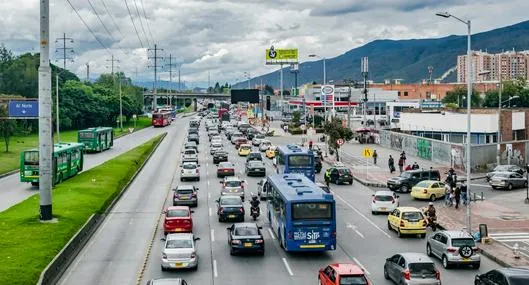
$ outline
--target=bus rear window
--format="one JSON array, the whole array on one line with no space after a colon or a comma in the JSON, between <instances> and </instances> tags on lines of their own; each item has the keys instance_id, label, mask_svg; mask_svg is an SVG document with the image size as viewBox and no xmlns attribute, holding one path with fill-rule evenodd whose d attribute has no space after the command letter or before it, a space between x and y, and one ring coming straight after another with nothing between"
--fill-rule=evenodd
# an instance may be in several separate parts
<instances>
[{"instance_id":1,"label":"bus rear window","mask_svg":"<svg viewBox=\"0 0 529 285\"><path fill-rule=\"evenodd\" d=\"M152 117L154 119L159 119L163 118L163 115L161 114L153 114Z\"/></svg>"},{"instance_id":2,"label":"bus rear window","mask_svg":"<svg viewBox=\"0 0 529 285\"><path fill-rule=\"evenodd\" d=\"M80 132L79 134L79 138L84 139L90 139L94 138L94 133L92 132Z\"/></svg>"},{"instance_id":3,"label":"bus rear window","mask_svg":"<svg viewBox=\"0 0 529 285\"><path fill-rule=\"evenodd\" d=\"M288 163L289 167L310 167L312 164L312 156L310 155L290 155L288 158Z\"/></svg>"},{"instance_id":4,"label":"bus rear window","mask_svg":"<svg viewBox=\"0 0 529 285\"><path fill-rule=\"evenodd\" d=\"M39 163L39 154L37 151L33 151L31 152L25 152L24 157L24 164L29 165L38 165Z\"/></svg>"},{"instance_id":5,"label":"bus rear window","mask_svg":"<svg viewBox=\"0 0 529 285\"><path fill-rule=\"evenodd\" d=\"M332 204L328 203L296 203L292 205L292 220L304 220L325 219L332 219Z\"/></svg>"}]
</instances>

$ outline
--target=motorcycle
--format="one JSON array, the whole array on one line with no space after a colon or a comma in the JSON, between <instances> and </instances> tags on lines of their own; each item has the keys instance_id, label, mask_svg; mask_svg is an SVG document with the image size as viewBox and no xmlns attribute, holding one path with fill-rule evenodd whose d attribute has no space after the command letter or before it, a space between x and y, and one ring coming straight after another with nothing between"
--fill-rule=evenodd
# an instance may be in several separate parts
<instances>
[{"instance_id":1,"label":"motorcycle","mask_svg":"<svg viewBox=\"0 0 529 285\"><path fill-rule=\"evenodd\" d=\"M273 130L270 131L265 133L266 138L267 137L271 137L274 136L275 131Z\"/></svg>"},{"instance_id":2,"label":"motorcycle","mask_svg":"<svg viewBox=\"0 0 529 285\"><path fill-rule=\"evenodd\" d=\"M423 212L426 217L427 223L427 227L429 227L435 232L437 228L437 217L435 216L428 216L428 213L427 208L423 208Z\"/></svg>"},{"instance_id":3,"label":"motorcycle","mask_svg":"<svg viewBox=\"0 0 529 285\"><path fill-rule=\"evenodd\" d=\"M250 215L253 219L255 221L260 214L260 212L259 207L254 207L252 206L251 208Z\"/></svg>"}]
</instances>

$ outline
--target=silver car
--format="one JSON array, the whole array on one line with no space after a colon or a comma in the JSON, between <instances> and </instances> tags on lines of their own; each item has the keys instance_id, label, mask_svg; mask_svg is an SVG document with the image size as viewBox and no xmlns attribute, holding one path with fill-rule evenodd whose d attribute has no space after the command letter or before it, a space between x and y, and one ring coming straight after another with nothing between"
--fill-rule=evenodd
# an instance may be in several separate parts
<instances>
[{"instance_id":1,"label":"silver car","mask_svg":"<svg viewBox=\"0 0 529 285\"><path fill-rule=\"evenodd\" d=\"M182 165L181 175L180 177L180 181L189 180L193 180L200 181L200 176L199 165L195 162L184 162Z\"/></svg>"},{"instance_id":2,"label":"silver car","mask_svg":"<svg viewBox=\"0 0 529 285\"><path fill-rule=\"evenodd\" d=\"M182 162L194 162L198 163L198 152L194 149L186 149L183 151L183 155Z\"/></svg>"},{"instance_id":3,"label":"silver car","mask_svg":"<svg viewBox=\"0 0 529 285\"><path fill-rule=\"evenodd\" d=\"M527 187L527 180L522 174L515 172L498 172L493 176L491 177L489 183L493 189L506 189L511 190L515 188Z\"/></svg>"},{"instance_id":4,"label":"silver car","mask_svg":"<svg viewBox=\"0 0 529 285\"><path fill-rule=\"evenodd\" d=\"M271 141L267 140L262 140L259 146L259 150L262 152L264 152L272 145Z\"/></svg>"},{"instance_id":5,"label":"silver car","mask_svg":"<svg viewBox=\"0 0 529 285\"><path fill-rule=\"evenodd\" d=\"M188 268L197 269L198 265L198 257L196 247L196 241L200 239L191 233L176 233L172 234L168 234L165 239L164 247L162 253L162 257L161 268L163 272L169 269L177 269Z\"/></svg>"},{"instance_id":6,"label":"silver car","mask_svg":"<svg viewBox=\"0 0 529 285\"><path fill-rule=\"evenodd\" d=\"M217 151L222 149L223 147L222 143L218 142L213 142L210 147L210 154L212 155Z\"/></svg>"},{"instance_id":7,"label":"silver car","mask_svg":"<svg viewBox=\"0 0 529 285\"><path fill-rule=\"evenodd\" d=\"M252 145L255 146L260 146L261 142L265 139L265 136L262 134L256 134L254 138L252 140Z\"/></svg>"},{"instance_id":8,"label":"silver car","mask_svg":"<svg viewBox=\"0 0 529 285\"><path fill-rule=\"evenodd\" d=\"M258 194L258 196L260 199L261 200L265 200L268 198L267 189L267 180L268 179L264 178L257 183L258 186L257 190Z\"/></svg>"},{"instance_id":9,"label":"silver car","mask_svg":"<svg viewBox=\"0 0 529 285\"><path fill-rule=\"evenodd\" d=\"M441 285L440 273L435 266L434 262L429 257L422 253L414 253L410 252L408 253L400 253L386 259L384 266L384 275L385 279L392 280L395 284L404 285L414 285L418 284L423 285Z\"/></svg>"},{"instance_id":10,"label":"silver car","mask_svg":"<svg viewBox=\"0 0 529 285\"><path fill-rule=\"evenodd\" d=\"M477 252L477 248L474 239L469 233L462 231L439 231L428 238L426 249L427 256L434 256L441 259L444 268L448 268L454 265L464 265L471 266L477 270L480 266L480 256Z\"/></svg>"},{"instance_id":11,"label":"silver car","mask_svg":"<svg viewBox=\"0 0 529 285\"><path fill-rule=\"evenodd\" d=\"M242 201L244 202L245 193L244 190L244 181L234 176L228 176L223 178L225 179L219 183L222 183L221 196L228 195L236 196L240 196Z\"/></svg>"}]
</instances>

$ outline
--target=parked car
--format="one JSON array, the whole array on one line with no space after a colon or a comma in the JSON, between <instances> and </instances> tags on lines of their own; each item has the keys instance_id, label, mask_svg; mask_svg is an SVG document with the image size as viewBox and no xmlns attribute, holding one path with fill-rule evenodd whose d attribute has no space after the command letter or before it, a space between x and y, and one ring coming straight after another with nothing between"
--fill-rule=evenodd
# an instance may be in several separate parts
<instances>
[{"instance_id":1,"label":"parked car","mask_svg":"<svg viewBox=\"0 0 529 285\"><path fill-rule=\"evenodd\" d=\"M445 196L445 183L440 181L432 180L425 180L418 183L412 188L411 195L414 199L426 199L432 201L434 201L440 198Z\"/></svg>"},{"instance_id":2,"label":"parked car","mask_svg":"<svg viewBox=\"0 0 529 285\"><path fill-rule=\"evenodd\" d=\"M191 214L194 212L190 210L188 206L173 206L167 208L164 212L164 225L163 223L164 231L164 235L174 232L192 232L193 226L193 222Z\"/></svg>"},{"instance_id":3,"label":"parked car","mask_svg":"<svg viewBox=\"0 0 529 285\"><path fill-rule=\"evenodd\" d=\"M198 265L198 258L196 246L196 241L200 239L191 233L174 233L166 235L164 247L162 253L161 270L165 271L169 269L179 269L188 268L197 269Z\"/></svg>"},{"instance_id":4,"label":"parked car","mask_svg":"<svg viewBox=\"0 0 529 285\"><path fill-rule=\"evenodd\" d=\"M228 243L230 247L230 254L234 255L241 252L256 252L264 256L265 248L264 238L261 232L262 227L258 227L256 223L238 223L234 224L227 228L228 236Z\"/></svg>"},{"instance_id":5,"label":"parked car","mask_svg":"<svg viewBox=\"0 0 529 285\"><path fill-rule=\"evenodd\" d=\"M421 210L413 207L397 207L392 213L388 215L387 225L389 230L393 230L397 231L398 237L403 237L403 235L408 234L420 235L423 239L426 235L426 230L427 222Z\"/></svg>"},{"instance_id":6,"label":"parked car","mask_svg":"<svg viewBox=\"0 0 529 285\"><path fill-rule=\"evenodd\" d=\"M526 188L528 183L526 178L521 174L517 172L496 172L495 175L490 178L489 183L493 189L506 189L511 190L515 188L522 188L520 187Z\"/></svg>"},{"instance_id":7,"label":"parked car","mask_svg":"<svg viewBox=\"0 0 529 285\"><path fill-rule=\"evenodd\" d=\"M486 180L488 181L497 173L510 172L514 172L518 173L522 175L524 174L524 169L516 165L497 165L492 171L487 173L486 176Z\"/></svg>"},{"instance_id":8,"label":"parked car","mask_svg":"<svg viewBox=\"0 0 529 285\"><path fill-rule=\"evenodd\" d=\"M399 205L398 198L400 197L391 191L377 191L372 195L373 197L371 205L372 213L375 215L379 213L392 213Z\"/></svg>"},{"instance_id":9,"label":"parked car","mask_svg":"<svg viewBox=\"0 0 529 285\"><path fill-rule=\"evenodd\" d=\"M523 268L499 268L486 272L488 273L480 274L476 275L474 285L490 285L494 284L509 285L522 285L529 284L529 269Z\"/></svg>"},{"instance_id":10,"label":"parked car","mask_svg":"<svg viewBox=\"0 0 529 285\"><path fill-rule=\"evenodd\" d=\"M261 200L265 200L268 198L267 187L267 180L268 179L264 178L257 183L258 186L257 190L259 199Z\"/></svg>"},{"instance_id":11,"label":"parked car","mask_svg":"<svg viewBox=\"0 0 529 285\"><path fill-rule=\"evenodd\" d=\"M216 164L217 164L221 162L227 162L228 160L228 152L222 149L215 151L215 153L213 155L213 163Z\"/></svg>"},{"instance_id":12,"label":"parked car","mask_svg":"<svg viewBox=\"0 0 529 285\"><path fill-rule=\"evenodd\" d=\"M426 247L426 252L428 256L434 256L441 259L443 267L446 269L454 265L460 265L471 266L475 269L479 269L480 265L480 256L477 251L477 247L473 238L467 231L440 231L429 236Z\"/></svg>"},{"instance_id":13,"label":"parked car","mask_svg":"<svg viewBox=\"0 0 529 285\"><path fill-rule=\"evenodd\" d=\"M182 165L181 173L180 177L180 181L189 180L189 179L193 180L200 181L200 176L199 165L195 162L184 162Z\"/></svg>"},{"instance_id":14,"label":"parked car","mask_svg":"<svg viewBox=\"0 0 529 285\"><path fill-rule=\"evenodd\" d=\"M396 284L402 284L409 285L413 284L430 285L441 285L440 271L436 267L433 261L429 257L422 253L417 253L410 252L406 253L402 253L396 254L386 259L384 266L384 275L385 279L391 280Z\"/></svg>"},{"instance_id":15,"label":"parked car","mask_svg":"<svg viewBox=\"0 0 529 285\"><path fill-rule=\"evenodd\" d=\"M233 163L229 162L220 162L217 167L217 177L219 178L223 178L227 176L234 176L235 174L235 166Z\"/></svg>"},{"instance_id":16,"label":"parked car","mask_svg":"<svg viewBox=\"0 0 529 285\"><path fill-rule=\"evenodd\" d=\"M352 284L373 285L373 283L368 279L364 270L356 264L337 263L335 264L331 264L324 268L321 268L318 273L318 284L325 285L335 285Z\"/></svg>"},{"instance_id":17,"label":"parked car","mask_svg":"<svg viewBox=\"0 0 529 285\"><path fill-rule=\"evenodd\" d=\"M268 148L268 147L272 145L270 141L268 140L263 139L260 144L259 146L259 150L262 152L265 152Z\"/></svg>"},{"instance_id":18,"label":"parked car","mask_svg":"<svg viewBox=\"0 0 529 285\"><path fill-rule=\"evenodd\" d=\"M190 206L197 207L198 204L197 191L199 188L193 185L180 185L173 189L173 206L186 205Z\"/></svg>"},{"instance_id":19,"label":"parked car","mask_svg":"<svg viewBox=\"0 0 529 285\"><path fill-rule=\"evenodd\" d=\"M196 150L194 149L185 149L183 152L183 156L182 161L183 163L188 162L196 162L198 165L198 154Z\"/></svg>"},{"instance_id":20,"label":"parked car","mask_svg":"<svg viewBox=\"0 0 529 285\"><path fill-rule=\"evenodd\" d=\"M258 147L256 146L260 146L260 145L266 137L262 134L258 133L260 134L256 134L252 140L252 145Z\"/></svg>"},{"instance_id":21,"label":"parked car","mask_svg":"<svg viewBox=\"0 0 529 285\"><path fill-rule=\"evenodd\" d=\"M247 160L245 167L245 173L249 176L266 176L266 169L265 165L262 161L258 160Z\"/></svg>"},{"instance_id":22,"label":"parked car","mask_svg":"<svg viewBox=\"0 0 529 285\"><path fill-rule=\"evenodd\" d=\"M217 201L217 213L219 222L227 221L233 219L243 223L245 212L243 202L239 196L221 196Z\"/></svg>"},{"instance_id":23,"label":"parked car","mask_svg":"<svg viewBox=\"0 0 529 285\"><path fill-rule=\"evenodd\" d=\"M221 192L221 196L239 196L243 202L245 198L244 185L244 181L234 176L226 176L228 177L224 177L224 180L220 182L222 186Z\"/></svg>"},{"instance_id":24,"label":"parked car","mask_svg":"<svg viewBox=\"0 0 529 285\"><path fill-rule=\"evenodd\" d=\"M336 163L334 166L326 170L326 171L330 172L330 181L338 185L339 184L348 183L352 185L353 183L353 175L350 169L339 163Z\"/></svg>"},{"instance_id":25,"label":"parked car","mask_svg":"<svg viewBox=\"0 0 529 285\"><path fill-rule=\"evenodd\" d=\"M425 180L440 180L440 174L438 170L413 170L407 171L402 172L399 176L388 179L387 183L387 187L392 190L396 191L405 192L409 192L412 188L414 186L419 182Z\"/></svg>"}]
</instances>

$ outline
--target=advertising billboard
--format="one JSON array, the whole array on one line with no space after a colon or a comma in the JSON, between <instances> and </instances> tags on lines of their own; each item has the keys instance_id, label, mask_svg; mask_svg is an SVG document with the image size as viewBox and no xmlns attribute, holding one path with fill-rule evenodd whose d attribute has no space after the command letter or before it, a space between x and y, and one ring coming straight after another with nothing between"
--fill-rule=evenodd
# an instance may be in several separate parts
<instances>
[{"instance_id":1,"label":"advertising billboard","mask_svg":"<svg viewBox=\"0 0 529 285\"><path fill-rule=\"evenodd\" d=\"M272 46L270 49L266 49L265 57L267 66L268 65L287 64L297 64L298 62L298 49L276 49Z\"/></svg>"},{"instance_id":2,"label":"advertising billboard","mask_svg":"<svg viewBox=\"0 0 529 285\"><path fill-rule=\"evenodd\" d=\"M322 85L321 88L321 101L333 104L334 100L334 89L335 91L334 85Z\"/></svg>"},{"instance_id":3,"label":"advertising billboard","mask_svg":"<svg viewBox=\"0 0 529 285\"><path fill-rule=\"evenodd\" d=\"M236 104L240 102L257 103L259 103L260 100L259 95L259 90L257 89L232 89L231 92L231 102L232 104Z\"/></svg>"}]
</instances>

